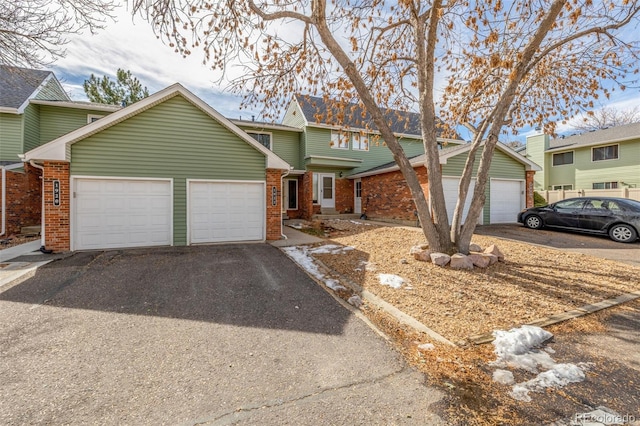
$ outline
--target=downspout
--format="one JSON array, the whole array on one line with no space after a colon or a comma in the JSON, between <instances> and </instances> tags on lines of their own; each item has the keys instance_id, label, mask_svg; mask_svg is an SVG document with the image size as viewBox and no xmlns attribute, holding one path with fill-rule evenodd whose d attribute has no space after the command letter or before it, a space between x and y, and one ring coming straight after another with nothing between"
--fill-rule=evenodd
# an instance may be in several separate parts
<instances>
[{"instance_id":1,"label":"downspout","mask_svg":"<svg viewBox=\"0 0 640 426\"><path fill-rule=\"evenodd\" d=\"M45 195L45 191L44 167L36 164L34 160L29 160L29 163L31 166L41 170L42 171L41 180L42 180L41 201L42 204L41 209L41 251L45 253Z\"/></svg>"},{"instance_id":2,"label":"downspout","mask_svg":"<svg viewBox=\"0 0 640 426\"><path fill-rule=\"evenodd\" d=\"M284 195L284 178L290 174L290 170L288 170L283 174L281 176L281 194ZM287 240L288 239L286 235L284 234L283 229L283 224L282 217L280 221L281 231L281 238L285 240ZM282 208L281 210L281 217L282 215ZM281 200L283 200L283 197L281 197ZM291 167L292 171L293 167Z\"/></svg>"}]
</instances>

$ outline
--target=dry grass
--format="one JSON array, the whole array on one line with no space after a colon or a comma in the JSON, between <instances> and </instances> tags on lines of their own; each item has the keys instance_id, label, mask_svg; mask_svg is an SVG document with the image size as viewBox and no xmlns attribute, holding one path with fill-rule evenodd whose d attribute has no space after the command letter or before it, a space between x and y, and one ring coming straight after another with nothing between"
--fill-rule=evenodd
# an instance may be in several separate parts
<instances>
[{"instance_id":1,"label":"dry grass","mask_svg":"<svg viewBox=\"0 0 640 426\"><path fill-rule=\"evenodd\" d=\"M335 243L356 248L338 255L320 254L315 256L332 269L399 308L450 340L459 341L471 335L486 333L496 329L507 329L545 317L640 289L638 279L640 268L592 257L483 236L475 236L473 241L483 248L495 243L505 255L505 261L484 269L477 268L471 271L439 267L429 262L418 261L408 254L411 247L425 242L419 228L365 226L343 221L326 222L333 231L330 238ZM406 280L410 288L395 289L379 284L378 273L398 275Z\"/></svg>"}]
</instances>

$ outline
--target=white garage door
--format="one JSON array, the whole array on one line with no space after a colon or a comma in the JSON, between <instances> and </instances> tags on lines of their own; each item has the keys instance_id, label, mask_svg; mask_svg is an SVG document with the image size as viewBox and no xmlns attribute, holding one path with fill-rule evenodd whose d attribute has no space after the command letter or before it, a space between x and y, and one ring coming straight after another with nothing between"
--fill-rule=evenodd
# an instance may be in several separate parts
<instances>
[{"instance_id":1,"label":"white garage door","mask_svg":"<svg viewBox=\"0 0 640 426\"><path fill-rule=\"evenodd\" d=\"M170 180L74 178L75 210L73 228L74 250L137 247L171 245L172 233L172 186Z\"/></svg>"},{"instance_id":2,"label":"white garage door","mask_svg":"<svg viewBox=\"0 0 640 426\"><path fill-rule=\"evenodd\" d=\"M524 181L514 180L491 179L490 200L490 223L513 223L517 222L517 215L525 206L524 185Z\"/></svg>"},{"instance_id":3,"label":"white garage door","mask_svg":"<svg viewBox=\"0 0 640 426\"><path fill-rule=\"evenodd\" d=\"M456 177L442 177L445 200L450 224L452 221L455 208L457 203L458 193L458 187L460 179ZM463 210L462 223L465 221L471 202L475 185L475 179L472 179L470 183L468 192Z\"/></svg>"},{"instance_id":4,"label":"white garage door","mask_svg":"<svg viewBox=\"0 0 640 426\"><path fill-rule=\"evenodd\" d=\"M263 182L230 182L190 181L188 194L189 224L189 244L206 243L250 241L260 241L265 239L265 195Z\"/></svg>"}]
</instances>

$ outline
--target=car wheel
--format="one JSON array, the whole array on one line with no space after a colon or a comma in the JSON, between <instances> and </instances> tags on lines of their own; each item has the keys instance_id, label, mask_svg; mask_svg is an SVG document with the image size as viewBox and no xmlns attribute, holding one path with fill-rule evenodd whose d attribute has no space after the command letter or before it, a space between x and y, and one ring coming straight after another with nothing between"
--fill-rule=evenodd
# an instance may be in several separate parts
<instances>
[{"instance_id":1,"label":"car wheel","mask_svg":"<svg viewBox=\"0 0 640 426\"><path fill-rule=\"evenodd\" d=\"M528 228L533 229L539 229L543 227L543 223L541 218L539 216L535 215L531 215L526 217L524 221L524 225Z\"/></svg>"},{"instance_id":2,"label":"car wheel","mask_svg":"<svg viewBox=\"0 0 640 426\"><path fill-rule=\"evenodd\" d=\"M632 227L628 225L624 224L616 224L610 228L609 233L610 238L616 242L629 243L634 242L637 238L637 234L636 230Z\"/></svg>"}]
</instances>

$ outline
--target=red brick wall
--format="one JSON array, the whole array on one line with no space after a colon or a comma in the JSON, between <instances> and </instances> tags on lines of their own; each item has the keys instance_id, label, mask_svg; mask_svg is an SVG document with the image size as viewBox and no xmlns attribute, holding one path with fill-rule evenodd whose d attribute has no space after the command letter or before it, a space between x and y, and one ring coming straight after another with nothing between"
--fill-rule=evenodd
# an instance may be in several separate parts
<instances>
[{"instance_id":1,"label":"red brick wall","mask_svg":"<svg viewBox=\"0 0 640 426\"><path fill-rule=\"evenodd\" d=\"M45 219L45 247L56 252L70 250L70 193L69 162L64 162L44 161L44 197ZM54 206L54 180L58 180L60 184L60 206Z\"/></svg>"},{"instance_id":2,"label":"red brick wall","mask_svg":"<svg viewBox=\"0 0 640 426\"><path fill-rule=\"evenodd\" d=\"M302 218L309 220L314 213L313 196L313 190L312 186L313 182L313 172L309 171L302 176L302 190L301 195L299 199L299 208Z\"/></svg>"},{"instance_id":3,"label":"red brick wall","mask_svg":"<svg viewBox=\"0 0 640 426\"><path fill-rule=\"evenodd\" d=\"M340 213L353 213L354 207L354 185L353 181L345 178L335 178L335 206L336 210Z\"/></svg>"},{"instance_id":4,"label":"red brick wall","mask_svg":"<svg viewBox=\"0 0 640 426\"><path fill-rule=\"evenodd\" d=\"M412 196L404 178L400 171L396 171L362 178L362 206L363 212L370 218L382 218L404 220L416 220L414 213L416 209ZM426 167L418 167L413 170L415 170L422 187L428 197L428 181Z\"/></svg>"},{"instance_id":5,"label":"red brick wall","mask_svg":"<svg viewBox=\"0 0 640 426\"><path fill-rule=\"evenodd\" d=\"M8 236L20 233L22 227L38 225L41 223L41 209L42 205L41 190L40 170L25 163L24 168L24 173L13 171L6 171L6 210L5 223L6 227L4 236ZM2 183L2 178L0 173L0 186Z\"/></svg>"},{"instance_id":6,"label":"red brick wall","mask_svg":"<svg viewBox=\"0 0 640 426\"><path fill-rule=\"evenodd\" d=\"M534 179L535 171L525 171L526 179L526 191L525 189L526 197L526 208L530 208L534 206Z\"/></svg>"},{"instance_id":7,"label":"red brick wall","mask_svg":"<svg viewBox=\"0 0 640 426\"><path fill-rule=\"evenodd\" d=\"M281 238L282 232L282 190L281 171L277 169L266 169L266 239L269 240L277 240ZM275 197L276 205L274 206L272 202L272 191L275 186L278 195Z\"/></svg>"}]
</instances>

